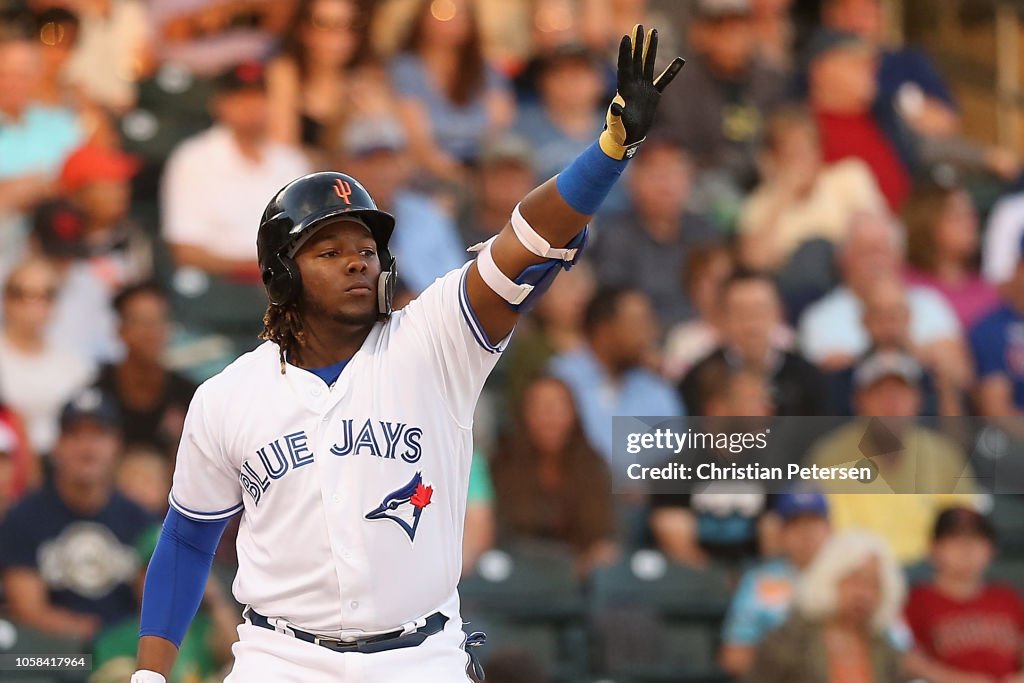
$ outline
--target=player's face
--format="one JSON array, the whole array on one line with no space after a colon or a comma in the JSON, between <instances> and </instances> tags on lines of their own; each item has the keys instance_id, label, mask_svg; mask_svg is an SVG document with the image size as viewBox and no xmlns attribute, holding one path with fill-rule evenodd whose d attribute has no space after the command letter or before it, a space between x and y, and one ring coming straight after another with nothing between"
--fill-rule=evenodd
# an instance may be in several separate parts
<instances>
[{"instance_id":1,"label":"player's face","mask_svg":"<svg viewBox=\"0 0 1024 683\"><path fill-rule=\"evenodd\" d=\"M355 222L342 220L320 228L295 256L303 282L302 312L315 317L322 316L344 324L372 324L377 318L377 283L381 268L375 240L367 228Z\"/></svg>"}]
</instances>

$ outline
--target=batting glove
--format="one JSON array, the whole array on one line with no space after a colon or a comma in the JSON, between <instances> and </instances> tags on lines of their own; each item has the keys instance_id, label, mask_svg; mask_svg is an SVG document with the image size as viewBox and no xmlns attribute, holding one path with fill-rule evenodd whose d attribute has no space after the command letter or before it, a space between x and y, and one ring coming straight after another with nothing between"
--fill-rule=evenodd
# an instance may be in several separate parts
<instances>
[{"instance_id":1,"label":"batting glove","mask_svg":"<svg viewBox=\"0 0 1024 683\"><path fill-rule=\"evenodd\" d=\"M652 124L662 92L674 78L685 63L681 57L676 57L658 77L654 78L654 66L657 54L658 34L656 29L652 29L645 35L643 26L637 23L632 32L632 36L623 36L620 44L617 68L617 92L607 112L605 128L598 141L605 155L618 160L631 158L645 138Z\"/></svg>"}]
</instances>

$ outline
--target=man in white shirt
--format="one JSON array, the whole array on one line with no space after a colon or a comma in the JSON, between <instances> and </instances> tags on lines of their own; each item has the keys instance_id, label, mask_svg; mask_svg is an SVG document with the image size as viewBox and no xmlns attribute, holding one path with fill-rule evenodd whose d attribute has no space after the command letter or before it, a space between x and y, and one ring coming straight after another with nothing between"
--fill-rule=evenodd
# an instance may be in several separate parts
<instances>
[{"instance_id":1,"label":"man in white shirt","mask_svg":"<svg viewBox=\"0 0 1024 683\"><path fill-rule=\"evenodd\" d=\"M868 350L870 339L862 323L863 296L873 283L883 277L899 277L902 260L902 236L898 226L890 217L880 214L858 214L852 221L837 256L842 284L806 310L799 322L799 338L801 349L807 358L827 370L837 370L847 366ZM960 325L949 304L937 293L927 288L911 286L907 290L910 313L911 342L924 355L942 355L949 361L967 358Z\"/></svg>"},{"instance_id":2,"label":"man in white shirt","mask_svg":"<svg viewBox=\"0 0 1024 683\"><path fill-rule=\"evenodd\" d=\"M258 282L255 245L256 230L265 200L291 180L311 171L309 162L299 149L269 141L267 137L267 100L262 65L244 62L219 77L217 93L213 101L215 124L209 129L186 140L177 147L169 159L162 186L162 217L164 237L171 246L177 266L196 268L209 274Z\"/></svg>"}]
</instances>

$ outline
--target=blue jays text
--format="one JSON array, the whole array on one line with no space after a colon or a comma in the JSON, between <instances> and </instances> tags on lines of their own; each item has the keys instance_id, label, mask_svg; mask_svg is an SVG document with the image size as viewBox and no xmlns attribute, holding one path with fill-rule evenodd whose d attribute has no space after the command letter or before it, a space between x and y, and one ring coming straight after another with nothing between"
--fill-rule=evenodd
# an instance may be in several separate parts
<instances>
[{"instance_id":1,"label":"blue jays text","mask_svg":"<svg viewBox=\"0 0 1024 683\"><path fill-rule=\"evenodd\" d=\"M415 463L421 458L422 450L420 441L423 433L422 428L396 422L367 420L357 428L352 419L341 420L341 439L330 447L328 453L338 457L353 455L370 455L385 459L400 459L407 463ZM247 458L242 464L239 479L244 490L252 497L254 504L258 505L262 495L274 481L282 478L290 471L311 464L314 456L309 446L307 433L301 430L281 436L258 450L255 458Z\"/></svg>"}]
</instances>

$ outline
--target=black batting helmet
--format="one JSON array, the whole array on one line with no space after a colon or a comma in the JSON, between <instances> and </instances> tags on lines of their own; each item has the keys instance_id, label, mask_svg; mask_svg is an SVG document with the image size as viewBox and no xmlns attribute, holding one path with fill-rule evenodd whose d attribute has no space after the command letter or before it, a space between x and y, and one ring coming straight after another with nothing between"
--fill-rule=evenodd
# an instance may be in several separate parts
<instances>
[{"instance_id":1,"label":"black batting helmet","mask_svg":"<svg viewBox=\"0 0 1024 683\"><path fill-rule=\"evenodd\" d=\"M257 255L262 277L270 302L274 305L284 305L298 296L302 286L299 270L293 258L297 250L321 225L343 217L361 221L370 229L376 242L382 270L378 284L378 308L383 315L390 314L397 273L395 261L387 246L396 223L392 215L380 210L364 187L352 177L339 172L317 172L292 180L273 197L264 211L257 237Z\"/></svg>"}]
</instances>

